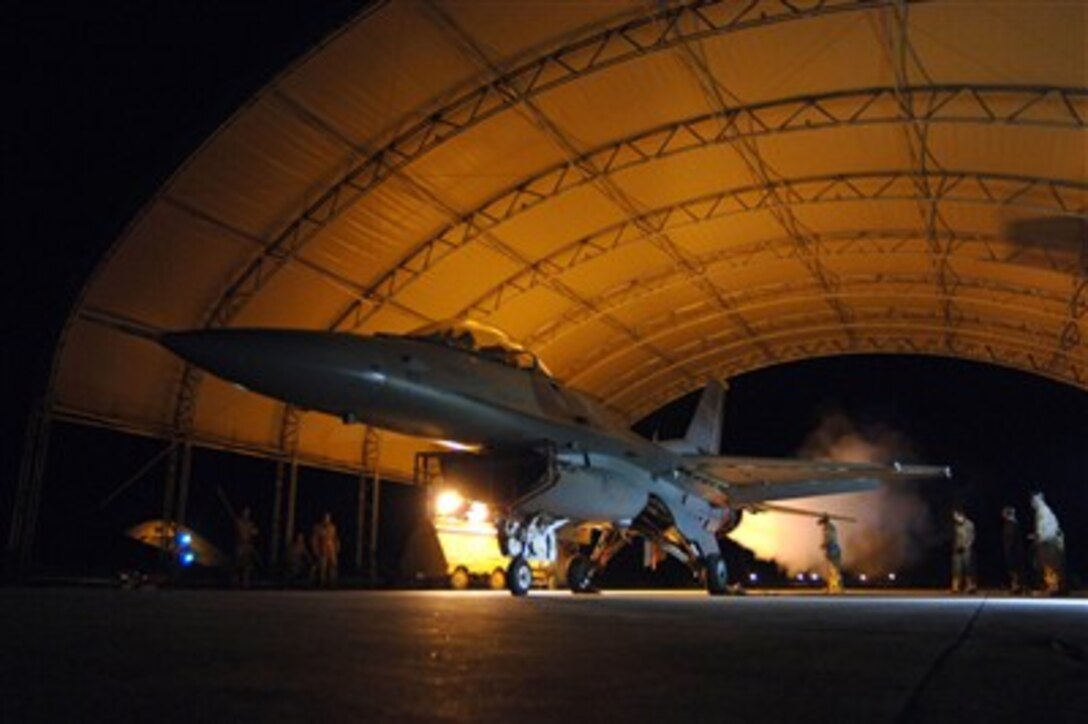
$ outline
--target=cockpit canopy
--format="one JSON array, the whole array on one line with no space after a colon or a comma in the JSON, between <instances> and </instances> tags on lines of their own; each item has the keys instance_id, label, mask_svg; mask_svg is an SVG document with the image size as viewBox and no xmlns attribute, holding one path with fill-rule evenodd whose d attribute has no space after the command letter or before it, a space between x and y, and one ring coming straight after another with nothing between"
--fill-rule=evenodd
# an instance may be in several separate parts
<instances>
[{"instance_id":1,"label":"cockpit canopy","mask_svg":"<svg viewBox=\"0 0 1088 724\"><path fill-rule=\"evenodd\" d=\"M440 321L425 326L409 334L409 337L430 341L472 352L518 369L539 370L551 377L550 372L538 357L523 347L511 341L507 335L498 329L475 321L462 319Z\"/></svg>"}]
</instances>

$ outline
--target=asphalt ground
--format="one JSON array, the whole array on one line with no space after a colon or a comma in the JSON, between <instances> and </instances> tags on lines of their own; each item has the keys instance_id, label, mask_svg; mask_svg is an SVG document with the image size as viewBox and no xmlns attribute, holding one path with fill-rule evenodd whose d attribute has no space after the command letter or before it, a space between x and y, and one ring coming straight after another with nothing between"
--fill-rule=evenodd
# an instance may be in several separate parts
<instances>
[{"instance_id":1,"label":"asphalt ground","mask_svg":"<svg viewBox=\"0 0 1088 724\"><path fill-rule=\"evenodd\" d=\"M708 597L698 592L627 592L585 596L537 591L522 600L501 592L324 592L38 589L0 589L0 721L618 721L860 721L989 721L1088 722L1088 600L967 597L915 594Z\"/></svg>"}]
</instances>

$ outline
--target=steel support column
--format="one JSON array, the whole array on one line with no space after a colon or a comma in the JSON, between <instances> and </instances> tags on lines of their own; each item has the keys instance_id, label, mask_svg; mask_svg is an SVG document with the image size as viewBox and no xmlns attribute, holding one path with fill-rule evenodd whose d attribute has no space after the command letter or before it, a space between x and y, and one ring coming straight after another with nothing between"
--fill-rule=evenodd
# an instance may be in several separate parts
<instances>
[{"instance_id":1,"label":"steel support column","mask_svg":"<svg viewBox=\"0 0 1088 724\"><path fill-rule=\"evenodd\" d=\"M268 548L268 558L270 567L274 568L278 565L281 537L285 536L282 528L283 504L285 469L289 463L281 460L276 463L276 467L274 487L274 497ZM290 546L290 533L288 529L285 541L286 545Z\"/></svg>"},{"instance_id":2,"label":"steel support column","mask_svg":"<svg viewBox=\"0 0 1088 724\"><path fill-rule=\"evenodd\" d=\"M355 562L357 570L363 571L364 529L367 535L365 548L367 553L366 567L368 576L373 583L377 578L377 554L380 496L380 453L381 435L375 428L368 426L364 434L362 450L362 467L359 480L358 519ZM370 482L370 497L368 506L365 496L368 478ZM369 506L369 516L366 515Z\"/></svg>"},{"instance_id":3,"label":"steel support column","mask_svg":"<svg viewBox=\"0 0 1088 724\"><path fill-rule=\"evenodd\" d=\"M286 526L284 538L285 545L289 545L295 533L296 519L296 509L298 478L298 461L296 457L292 457L286 464L288 472L288 486L286 520Z\"/></svg>"},{"instance_id":4,"label":"steel support column","mask_svg":"<svg viewBox=\"0 0 1088 724\"><path fill-rule=\"evenodd\" d=\"M12 506L12 513L6 551L6 578L23 579L29 572L32 560L37 521L48 451L51 428L51 416L46 406L39 403L32 410L28 419L24 443L24 451Z\"/></svg>"}]
</instances>

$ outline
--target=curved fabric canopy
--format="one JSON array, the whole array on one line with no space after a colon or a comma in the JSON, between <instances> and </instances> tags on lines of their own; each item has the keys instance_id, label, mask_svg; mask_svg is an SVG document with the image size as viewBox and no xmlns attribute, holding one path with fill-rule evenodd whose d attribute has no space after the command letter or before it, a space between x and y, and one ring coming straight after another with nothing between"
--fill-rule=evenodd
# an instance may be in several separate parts
<instances>
[{"instance_id":1,"label":"curved fabric canopy","mask_svg":"<svg viewBox=\"0 0 1088 724\"><path fill-rule=\"evenodd\" d=\"M210 441L348 467L361 465L363 430L320 415L304 415L188 369L140 332L245 325L401 333L444 318L469 317L498 327L544 359L557 377L636 419L706 382L783 362L844 353L924 353L990 362L1088 388L1086 237L1088 210L1088 5L1072 2L882 2L875 0L730 0L715 3L587 2L492 3L439 0L377 3L256 95L187 161L116 242L84 290L58 352L51 407L58 414L126 429ZM388 474L408 476L419 441L383 436L382 465Z\"/></svg>"}]
</instances>

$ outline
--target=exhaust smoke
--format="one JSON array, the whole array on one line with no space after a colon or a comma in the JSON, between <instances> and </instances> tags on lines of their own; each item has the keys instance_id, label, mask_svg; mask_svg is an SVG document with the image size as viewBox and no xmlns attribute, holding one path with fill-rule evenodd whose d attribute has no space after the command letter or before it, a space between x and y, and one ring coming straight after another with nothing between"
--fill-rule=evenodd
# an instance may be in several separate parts
<instances>
[{"instance_id":1,"label":"exhaust smoke","mask_svg":"<svg viewBox=\"0 0 1088 724\"><path fill-rule=\"evenodd\" d=\"M886 577L918 560L935 539L935 531L926 502L908 485L883 486L872 492L854 493L786 501L790 506L815 512L849 516L858 522L837 522L845 567L857 573ZM729 537L762 559L774 561L792 576L809 571L822 571L825 561L821 547L822 534L815 518L772 512L746 515ZM827 416L806 439L797 454L803 458L823 461L889 463L911 457L911 443L901 434L882 426L859 428L845 415L837 413Z\"/></svg>"}]
</instances>

